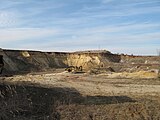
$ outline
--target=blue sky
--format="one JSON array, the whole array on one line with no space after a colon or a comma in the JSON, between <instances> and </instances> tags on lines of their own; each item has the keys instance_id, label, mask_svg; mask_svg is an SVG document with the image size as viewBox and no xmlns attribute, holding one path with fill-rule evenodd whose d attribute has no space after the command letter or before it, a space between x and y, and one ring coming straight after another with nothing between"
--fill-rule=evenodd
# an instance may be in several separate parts
<instances>
[{"instance_id":1,"label":"blue sky","mask_svg":"<svg viewBox=\"0 0 160 120\"><path fill-rule=\"evenodd\" d=\"M0 0L0 48L13 49L27 49L49 51L73 51L82 50L101 49L105 49L110 51L114 53L121 53L141 55L157 55L156 49L160 49L160 0Z\"/></svg>"}]
</instances>

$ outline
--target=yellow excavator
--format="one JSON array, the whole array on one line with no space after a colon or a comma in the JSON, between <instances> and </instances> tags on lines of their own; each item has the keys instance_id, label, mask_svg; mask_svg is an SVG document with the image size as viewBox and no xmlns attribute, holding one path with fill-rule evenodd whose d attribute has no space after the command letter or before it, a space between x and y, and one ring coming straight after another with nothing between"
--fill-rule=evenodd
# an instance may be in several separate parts
<instances>
[{"instance_id":1,"label":"yellow excavator","mask_svg":"<svg viewBox=\"0 0 160 120\"><path fill-rule=\"evenodd\" d=\"M69 67L64 70L69 72L76 73L82 73L83 71L82 66L77 67L79 66L69 66Z\"/></svg>"}]
</instances>

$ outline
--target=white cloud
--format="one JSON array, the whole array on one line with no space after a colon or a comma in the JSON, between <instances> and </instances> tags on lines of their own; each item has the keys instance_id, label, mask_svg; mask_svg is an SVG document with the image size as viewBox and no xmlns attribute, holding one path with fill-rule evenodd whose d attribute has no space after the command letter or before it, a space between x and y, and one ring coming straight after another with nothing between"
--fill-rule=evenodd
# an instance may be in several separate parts
<instances>
[{"instance_id":1,"label":"white cloud","mask_svg":"<svg viewBox=\"0 0 160 120\"><path fill-rule=\"evenodd\" d=\"M22 40L33 39L33 40L37 38L41 38L50 36L54 35L58 33L58 31L53 29L33 28L17 28L15 29L0 29L0 40L1 44L7 42L18 41Z\"/></svg>"},{"instance_id":2,"label":"white cloud","mask_svg":"<svg viewBox=\"0 0 160 120\"><path fill-rule=\"evenodd\" d=\"M148 53L150 52L144 49L150 49L152 45L152 52L154 48L156 43L159 45L160 32L159 31L160 25L158 20L155 16L159 14L160 10L160 7L157 0L149 1L151 0L133 0L135 1L127 0L118 1L114 0L99 0L101 4L90 5L84 0L85 6L82 4L78 6L77 2L71 0L71 2L48 1L41 1L41 2L33 0L18 2L11 2L11 0L5 0L9 2L6 6L4 1L0 6L0 23L0 27L7 29L0 29L0 47L17 47L14 49L20 49L53 50L53 49L58 51L63 50L74 50L93 49L98 48L98 44L105 48L109 48L114 51L116 50L125 52L126 51L135 53L136 52ZM18 44L13 45L7 43L12 43L12 40ZM148 45L147 47L142 48L143 44ZM132 44L131 49L126 47ZM46 40L46 42L41 42L42 40ZM149 46L150 42L154 44ZM151 18L147 17L151 14ZM40 43L35 43L36 40ZM77 5L76 9L74 5ZM57 29L52 29L56 27ZM135 47L135 51L133 50Z\"/></svg>"},{"instance_id":3,"label":"white cloud","mask_svg":"<svg viewBox=\"0 0 160 120\"><path fill-rule=\"evenodd\" d=\"M38 40L39 38L39 43L34 43L30 42L25 44L18 44L15 49L32 49L36 50L61 51L70 51L88 49L97 49L99 45L100 45L102 49L109 49L114 51L112 52L118 51L122 53L126 51L128 52L126 53L141 54L149 52L147 53L154 53L155 52L153 46L151 52L145 51L146 50L141 47L147 48L145 44L149 45L149 43L153 43L154 39L156 41L160 38L160 34L157 30L157 32L146 32L143 30L148 30L156 28L160 28L158 24L135 24L131 23L133 24L123 24L118 26L114 25L105 26L101 27L95 27L86 29L84 28L76 30L70 29L63 29L59 30L46 28L45 29L41 28L24 28L10 29L6 29L0 30L0 43L4 45L8 43L6 42L10 42L14 41L18 43L18 41L25 40L25 41L34 39ZM131 49L123 47L120 48L119 46L127 46L126 45L131 46ZM49 37L46 42L40 42L44 39L46 39L46 37ZM143 33L139 33L138 32L139 31L143 31ZM144 50L139 52L138 48L139 49ZM140 47L136 48L137 44ZM134 31L138 33L133 33L132 32ZM58 37L55 36L58 35ZM135 47L135 51L134 50Z\"/></svg>"},{"instance_id":4,"label":"white cloud","mask_svg":"<svg viewBox=\"0 0 160 120\"><path fill-rule=\"evenodd\" d=\"M0 11L0 27L10 27L16 25L17 21L16 14L12 12L8 11Z\"/></svg>"},{"instance_id":5,"label":"white cloud","mask_svg":"<svg viewBox=\"0 0 160 120\"><path fill-rule=\"evenodd\" d=\"M104 4L97 6L88 6L81 9L72 14L77 16L78 17L84 16L86 18L103 18L120 17L129 17L135 15L142 15L156 13L158 14L160 11L160 3L159 3L156 1L134 1L126 0L124 1L122 0L122 2L113 0L102 0L102 3L107 3L114 2L114 4L108 5L108 6ZM153 6L152 4L158 4ZM137 5L143 5L142 7Z\"/></svg>"},{"instance_id":6,"label":"white cloud","mask_svg":"<svg viewBox=\"0 0 160 120\"><path fill-rule=\"evenodd\" d=\"M160 25L155 23L156 24L151 24L147 23L149 24L142 23L136 24L138 23L130 23L132 24L127 23L129 24L114 25L102 26L96 27L85 29L78 31L73 31L76 35L76 33L79 34L93 34L106 33L104 34L111 33L116 33L114 32L123 33L128 33L129 35L129 32L134 32L134 31L136 32L144 30L143 31L144 34L146 30L150 30L155 28L159 28L160 26Z\"/></svg>"}]
</instances>

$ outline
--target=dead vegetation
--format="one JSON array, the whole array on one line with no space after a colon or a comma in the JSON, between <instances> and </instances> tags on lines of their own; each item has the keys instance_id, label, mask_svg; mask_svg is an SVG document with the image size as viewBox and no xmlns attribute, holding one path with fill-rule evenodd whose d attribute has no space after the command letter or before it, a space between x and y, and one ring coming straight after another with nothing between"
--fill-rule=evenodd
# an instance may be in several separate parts
<instances>
[{"instance_id":1,"label":"dead vegetation","mask_svg":"<svg viewBox=\"0 0 160 120\"><path fill-rule=\"evenodd\" d=\"M127 119L135 120L139 119L142 120L147 120L149 119L156 120L160 119L160 105L159 96L146 96L136 97L132 98L127 96L82 96L77 90L69 88L47 88L24 85L23 86L7 85L0 85L1 90L0 103L1 108L0 109L0 119L3 120L42 120L70 120L68 119L75 120L129 120Z\"/></svg>"}]
</instances>

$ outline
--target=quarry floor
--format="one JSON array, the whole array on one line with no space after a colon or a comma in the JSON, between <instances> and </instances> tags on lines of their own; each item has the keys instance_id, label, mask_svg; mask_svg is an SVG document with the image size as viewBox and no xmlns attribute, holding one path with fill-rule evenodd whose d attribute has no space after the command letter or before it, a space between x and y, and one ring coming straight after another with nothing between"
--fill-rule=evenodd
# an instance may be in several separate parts
<instances>
[{"instance_id":1,"label":"quarry floor","mask_svg":"<svg viewBox=\"0 0 160 120\"><path fill-rule=\"evenodd\" d=\"M78 74L64 72L63 70L59 70L55 72L47 72L31 73L26 75L2 76L0 78L0 118L7 120L13 119L14 120L79 120L151 120L149 119L156 120L160 119L160 80L153 78L113 78L109 78L107 74L92 75L85 73L76 73Z\"/></svg>"},{"instance_id":2,"label":"quarry floor","mask_svg":"<svg viewBox=\"0 0 160 120\"><path fill-rule=\"evenodd\" d=\"M154 96L160 96L160 80L158 79L152 78L154 79L144 78L108 78L108 76L104 74L98 75L91 75L84 73L77 73L77 74L65 72L57 71L59 72L53 72L47 73L45 72L35 73L24 75L17 75L9 77L1 77L1 83L5 83L18 85L22 85L37 86L47 88L52 88L56 87L63 88L72 88L76 90L83 96L98 96L96 95L103 96L110 96L114 95L118 96L122 95L133 96L149 95Z\"/></svg>"}]
</instances>

